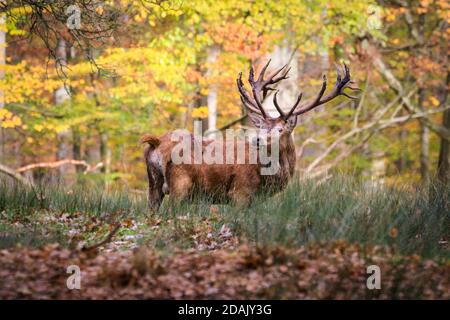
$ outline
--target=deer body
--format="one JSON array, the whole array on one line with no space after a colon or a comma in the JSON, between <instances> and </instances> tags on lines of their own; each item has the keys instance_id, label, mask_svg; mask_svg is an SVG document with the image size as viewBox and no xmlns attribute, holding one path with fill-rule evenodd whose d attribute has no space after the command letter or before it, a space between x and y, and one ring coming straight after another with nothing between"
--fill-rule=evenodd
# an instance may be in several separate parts
<instances>
[{"instance_id":1,"label":"deer body","mask_svg":"<svg viewBox=\"0 0 450 320\"><path fill-rule=\"evenodd\" d=\"M195 196L202 195L215 204L232 202L240 204L249 204L254 196L261 192L270 195L283 189L294 174L295 162L295 149L291 135L286 135L280 138L280 163L278 172L273 175L261 175L261 169L263 165L259 163L250 164L248 152L246 152L245 164L174 164L171 160L171 153L176 143L170 140L171 132L158 138L152 137L142 138L148 144L145 148L144 155L146 163L149 182L149 206L155 210L159 207L165 195L169 194L177 201L191 199ZM238 144L245 144L245 150L250 150L250 141L239 141L233 146L234 150L233 154L237 155ZM203 140L202 149L214 142L210 140ZM192 140L196 139L192 134ZM225 140L223 146L227 145Z\"/></svg>"},{"instance_id":2,"label":"deer body","mask_svg":"<svg viewBox=\"0 0 450 320\"><path fill-rule=\"evenodd\" d=\"M142 142L146 144L144 155L148 173L149 187L148 196L149 206L153 211L158 209L165 195L169 194L175 201L190 200L197 195L203 195L214 203L221 203L232 202L242 205L249 204L256 195L261 192L269 196L284 189L294 174L296 160L295 147L291 134L297 123L297 117L319 105L327 102L340 94L352 98L343 91L346 87L353 90L359 90L348 85L352 83L348 68L344 65L344 76L342 80L339 68L336 84L329 94L323 97L326 87L326 80L325 76L320 92L312 102L300 106L302 94L299 95L295 104L287 114L282 111L278 104L276 91L273 98L275 106L280 114L276 119L267 115L262 106L262 101L266 96L269 90L275 90L269 86L287 78L289 68L284 67L275 72L265 80L264 75L270 61L263 67L257 80L254 79L253 67L250 71L249 82L252 88L252 97L248 94L241 80L242 74L237 78L237 84L242 101L255 127L271 134L277 133L277 149L272 139L268 139L266 146L269 152L278 151L278 169L271 175L262 174L262 170L266 165L258 158L256 162L250 162L249 153L253 142L245 140L236 141L232 144L234 162L230 163L198 163L194 161L187 163L174 163L173 158L173 151L178 142L171 139L174 132L168 133L160 137L147 135L142 138ZM202 154L206 153L214 143L221 142L220 147L214 151L221 153L223 159L230 150L226 140L217 141L203 139L188 133L187 138L193 149L195 144L200 148ZM235 161L238 147L246 149L244 162Z\"/></svg>"}]
</instances>

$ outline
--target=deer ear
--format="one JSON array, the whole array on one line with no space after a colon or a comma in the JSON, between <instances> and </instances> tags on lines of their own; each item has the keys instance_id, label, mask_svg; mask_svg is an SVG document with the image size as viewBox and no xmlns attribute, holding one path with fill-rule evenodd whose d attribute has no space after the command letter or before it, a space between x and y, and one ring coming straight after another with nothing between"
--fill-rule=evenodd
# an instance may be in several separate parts
<instances>
[{"instance_id":1,"label":"deer ear","mask_svg":"<svg viewBox=\"0 0 450 320\"><path fill-rule=\"evenodd\" d=\"M299 116L294 115L290 117L287 121L287 126L289 131L293 131L297 124L297 117Z\"/></svg>"},{"instance_id":2,"label":"deer ear","mask_svg":"<svg viewBox=\"0 0 450 320\"><path fill-rule=\"evenodd\" d=\"M264 117L261 115L253 112L249 112L248 115L252 122L255 127L259 129L262 129L266 127L266 123Z\"/></svg>"}]
</instances>

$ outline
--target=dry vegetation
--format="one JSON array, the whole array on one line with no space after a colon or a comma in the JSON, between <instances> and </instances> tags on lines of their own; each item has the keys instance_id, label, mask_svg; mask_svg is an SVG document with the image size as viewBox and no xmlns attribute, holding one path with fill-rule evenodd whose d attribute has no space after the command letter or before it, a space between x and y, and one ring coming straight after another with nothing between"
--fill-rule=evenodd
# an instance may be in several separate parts
<instances>
[{"instance_id":1,"label":"dry vegetation","mask_svg":"<svg viewBox=\"0 0 450 320\"><path fill-rule=\"evenodd\" d=\"M39 250L22 249L0 251L1 276L4 281L0 290L0 298L76 299L80 298L97 299L143 299L147 298L184 299L338 299L394 299L429 298L450 299L450 266L430 260L422 260L417 256L400 257L391 251L377 247L365 248L338 241L333 243L311 245L294 249L259 247L241 245L233 250L221 249L211 251L179 250L168 256L162 256L153 250L141 248L136 250L94 255L70 251L54 245L48 245ZM366 265L378 264L382 271L382 290L366 290ZM80 266L82 273L82 290L67 290L65 269L72 264Z\"/></svg>"},{"instance_id":2,"label":"dry vegetation","mask_svg":"<svg viewBox=\"0 0 450 320\"><path fill-rule=\"evenodd\" d=\"M244 210L230 206L215 206L202 202L193 205L183 204L169 212L165 202L157 215L148 216L144 196L134 196L126 192L86 192L87 187L67 191L42 188L33 191L3 186L0 195L0 258L0 298L87 298L92 299L173 298L200 299L213 298L342 298L375 299L429 298L450 299L448 189L435 187L426 191L411 187L407 190L391 187L369 187L361 181L340 177L319 185L312 181L291 184L286 191L268 201L261 201ZM382 275L382 290L366 290L366 267L372 264L380 265ZM67 290L67 267L73 264L80 266L82 273L81 290ZM118 222L121 226L110 242L94 250L84 251L80 248L101 242Z\"/></svg>"}]
</instances>

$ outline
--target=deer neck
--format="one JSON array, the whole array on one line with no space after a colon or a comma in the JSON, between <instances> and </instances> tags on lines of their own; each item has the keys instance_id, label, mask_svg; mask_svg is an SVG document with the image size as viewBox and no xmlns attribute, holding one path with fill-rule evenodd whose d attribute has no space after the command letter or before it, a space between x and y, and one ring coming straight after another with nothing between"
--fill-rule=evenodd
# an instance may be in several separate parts
<instances>
[{"instance_id":1,"label":"deer neck","mask_svg":"<svg viewBox=\"0 0 450 320\"><path fill-rule=\"evenodd\" d=\"M279 143L279 155L278 159L279 163L279 168L274 175L265 175L261 177L263 177L264 185L272 187L274 191L278 191L286 186L290 180L294 173L296 159L294 142L291 135L281 136Z\"/></svg>"},{"instance_id":2,"label":"deer neck","mask_svg":"<svg viewBox=\"0 0 450 320\"><path fill-rule=\"evenodd\" d=\"M296 158L295 147L293 139L291 134L280 137L280 174L285 177L289 180L293 176L295 168Z\"/></svg>"}]
</instances>

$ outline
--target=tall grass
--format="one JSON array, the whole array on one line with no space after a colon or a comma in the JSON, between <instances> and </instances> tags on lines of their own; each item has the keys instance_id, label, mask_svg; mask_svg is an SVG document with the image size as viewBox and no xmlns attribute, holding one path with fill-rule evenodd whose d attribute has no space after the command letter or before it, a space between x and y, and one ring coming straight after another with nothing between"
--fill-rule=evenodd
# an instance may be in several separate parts
<instances>
[{"instance_id":1,"label":"tall grass","mask_svg":"<svg viewBox=\"0 0 450 320\"><path fill-rule=\"evenodd\" d=\"M273 198L267 199L262 198L252 207L241 213L236 211L229 216L235 228L246 234L251 239L265 244L280 243L290 246L298 246L314 241L327 241L341 239L366 245L390 245L401 253L418 254L425 256L450 256L447 241L450 235L450 188L434 186L426 190L410 187L400 188L375 186L353 178L345 177L338 177L319 185L315 181L293 183L286 191Z\"/></svg>"},{"instance_id":2,"label":"tall grass","mask_svg":"<svg viewBox=\"0 0 450 320\"><path fill-rule=\"evenodd\" d=\"M137 216L146 212L146 202L143 196L134 194L122 189L117 189L106 191L102 188L94 186L78 185L69 189L62 186L53 186L39 185L33 188L25 188L20 185L7 183L4 181L0 181L0 211L7 213L16 215L16 217L24 216L28 216L37 210L43 210L72 213L79 212L92 216L97 216L105 213L122 212L126 211L128 216Z\"/></svg>"},{"instance_id":3,"label":"tall grass","mask_svg":"<svg viewBox=\"0 0 450 320\"><path fill-rule=\"evenodd\" d=\"M229 205L219 205L216 214L221 217L211 223L218 231L223 224L227 224L235 234L252 242L267 245L281 245L294 247L313 242L322 242L341 239L366 245L388 245L402 254L417 254L428 257L449 257L449 248L447 242L450 237L450 188L434 185L426 189L411 186L397 187L377 186L352 177L340 176L319 184L315 181L294 181L285 191L270 198L260 195L249 208L241 208ZM118 213L144 221L149 214L146 207L145 195L136 195L124 190L106 192L97 188L75 187L70 190L62 188L42 186L32 189L0 183L0 222L4 227L12 221L25 219L29 221L33 219L33 213L45 211L49 214L65 212L71 213L80 212L88 216L98 216ZM211 216L210 203L201 202L194 205L185 203L169 207L170 197L166 201L156 217L162 221L170 221L189 226L193 229L207 217ZM171 241L180 237L178 228L167 229L170 234L154 241L159 246L169 246ZM182 220L174 219L180 216L186 217Z\"/></svg>"}]
</instances>

